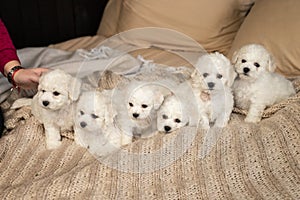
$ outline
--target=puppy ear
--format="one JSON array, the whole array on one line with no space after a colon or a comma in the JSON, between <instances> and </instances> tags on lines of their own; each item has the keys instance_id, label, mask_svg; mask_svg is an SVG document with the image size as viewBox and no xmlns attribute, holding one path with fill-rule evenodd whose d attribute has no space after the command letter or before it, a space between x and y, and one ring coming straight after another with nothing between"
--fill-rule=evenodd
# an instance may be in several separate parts
<instances>
[{"instance_id":1,"label":"puppy ear","mask_svg":"<svg viewBox=\"0 0 300 200\"><path fill-rule=\"evenodd\" d=\"M81 92L81 88L82 82L81 80L77 78L72 77L70 78L69 91L69 98L73 101L79 100L78 99L79 97Z\"/></svg>"},{"instance_id":2,"label":"puppy ear","mask_svg":"<svg viewBox=\"0 0 300 200\"><path fill-rule=\"evenodd\" d=\"M110 124L109 125L113 123L114 119L117 114L116 110L113 108L111 104L107 104L105 111L104 120L105 125L106 125Z\"/></svg>"},{"instance_id":3,"label":"puppy ear","mask_svg":"<svg viewBox=\"0 0 300 200\"><path fill-rule=\"evenodd\" d=\"M175 93L171 92L165 96L164 97L164 101L163 102L167 99L174 95L174 94Z\"/></svg>"},{"instance_id":4,"label":"puppy ear","mask_svg":"<svg viewBox=\"0 0 300 200\"><path fill-rule=\"evenodd\" d=\"M158 110L163 103L164 105L166 101L173 96L174 96L174 93L169 91L168 93L163 95L164 94L158 93L157 95L159 96L157 97L158 101L156 102L156 106L154 103L154 109Z\"/></svg>"},{"instance_id":5,"label":"puppy ear","mask_svg":"<svg viewBox=\"0 0 300 200\"><path fill-rule=\"evenodd\" d=\"M98 98L103 98L104 101L102 102L105 104L104 115L104 121L105 125L112 124L114 119L117 114L117 112L113 105L111 101L111 91L109 90L104 90L101 92L97 92L97 95L101 96Z\"/></svg>"},{"instance_id":6,"label":"puppy ear","mask_svg":"<svg viewBox=\"0 0 300 200\"><path fill-rule=\"evenodd\" d=\"M43 81L44 77L47 72L46 72L44 73L43 73L39 79L38 89L37 87L38 91L42 90L41 86L42 88L42 84L41 84Z\"/></svg>"},{"instance_id":7,"label":"puppy ear","mask_svg":"<svg viewBox=\"0 0 300 200\"><path fill-rule=\"evenodd\" d=\"M153 106L155 110L156 110L160 109L159 108L162 104L164 100L164 96L158 92L154 94L154 98L153 101L154 99Z\"/></svg>"},{"instance_id":8,"label":"puppy ear","mask_svg":"<svg viewBox=\"0 0 300 200\"><path fill-rule=\"evenodd\" d=\"M197 88L199 90L203 90L208 87L207 86L207 85L202 74L197 70L199 69L195 69L192 75L191 74L190 84L191 82L191 87L196 89Z\"/></svg>"},{"instance_id":9,"label":"puppy ear","mask_svg":"<svg viewBox=\"0 0 300 200\"><path fill-rule=\"evenodd\" d=\"M233 64L236 64L237 61L239 56L239 52L237 49L233 54L231 61Z\"/></svg>"},{"instance_id":10,"label":"puppy ear","mask_svg":"<svg viewBox=\"0 0 300 200\"><path fill-rule=\"evenodd\" d=\"M274 57L270 54L269 53L268 65L267 70L270 72L274 72L276 68L276 65Z\"/></svg>"},{"instance_id":11,"label":"puppy ear","mask_svg":"<svg viewBox=\"0 0 300 200\"><path fill-rule=\"evenodd\" d=\"M229 67L228 65L227 76L227 80L225 84L226 84L226 86L230 87L232 86L234 82L236 77L237 77L237 74L234 69L232 65L230 65Z\"/></svg>"},{"instance_id":12,"label":"puppy ear","mask_svg":"<svg viewBox=\"0 0 300 200\"><path fill-rule=\"evenodd\" d=\"M186 122L187 123L183 126L189 126L189 122L190 121Z\"/></svg>"}]
</instances>

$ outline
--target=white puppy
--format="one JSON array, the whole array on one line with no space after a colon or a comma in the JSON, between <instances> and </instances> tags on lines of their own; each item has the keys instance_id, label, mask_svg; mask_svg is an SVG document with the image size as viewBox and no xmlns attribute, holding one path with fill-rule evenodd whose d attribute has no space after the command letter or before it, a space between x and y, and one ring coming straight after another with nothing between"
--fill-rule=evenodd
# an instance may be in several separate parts
<instances>
[{"instance_id":1,"label":"white puppy","mask_svg":"<svg viewBox=\"0 0 300 200\"><path fill-rule=\"evenodd\" d=\"M104 157L110 154L119 149L122 145L128 144L132 142L132 138L122 133L120 129L114 125L114 118L116 114L111 104L109 92L107 91L100 92L98 91L88 91L82 93L76 106L76 113L74 130L75 134L75 142L83 147L88 149L93 154L99 157Z\"/></svg>"},{"instance_id":2,"label":"white puppy","mask_svg":"<svg viewBox=\"0 0 300 200\"><path fill-rule=\"evenodd\" d=\"M32 113L43 125L45 129L47 149L54 149L60 146L61 142L61 137L60 132L64 130L73 130L73 115L72 108L73 104L79 97L81 90L81 81L74 77L59 69L56 69L43 74L39 80L38 91L36 95L33 98L31 106L32 106Z\"/></svg>"},{"instance_id":3,"label":"white puppy","mask_svg":"<svg viewBox=\"0 0 300 200\"><path fill-rule=\"evenodd\" d=\"M163 103L157 113L157 127L158 131L166 133L169 133L188 125L188 120L186 116L184 116L184 105L181 105L181 103L177 97L173 94L171 94L166 97Z\"/></svg>"},{"instance_id":4,"label":"white puppy","mask_svg":"<svg viewBox=\"0 0 300 200\"><path fill-rule=\"evenodd\" d=\"M206 84L202 76L199 72L198 69L181 66L183 67L178 67L174 73L179 74L177 73L182 74L185 78L188 85L188 88L182 88L182 86L185 86L185 83L181 83L176 89L176 92L180 92L178 93L185 96L183 97L188 97L190 98L185 98L186 100L185 104L190 104L192 113L189 113L192 118L196 119L196 126L199 128L204 129L208 129L210 128L209 123L209 117L210 113L209 109L210 105L209 99L210 101L210 97L206 89Z\"/></svg>"},{"instance_id":5,"label":"white puppy","mask_svg":"<svg viewBox=\"0 0 300 200\"><path fill-rule=\"evenodd\" d=\"M209 96L209 100L203 104L206 108L206 112L208 120L203 120L214 124L214 126L219 127L225 127L230 119L231 114L233 109L233 97L231 87L234 81L236 74L230 62L230 60L220 53L217 52L215 53L206 54L200 57L196 65L198 72L196 72L202 75L201 79L198 75L192 76L193 81L192 86L196 88L202 87L202 90L207 92ZM201 83L204 81L205 84ZM206 125L203 126L206 127Z\"/></svg>"},{"instance_id":6,"label":"white puppy","mask_svg":"<svg viewBox=\"0 0 300 200\"><path fill-rule=\"evenodd\" d=\"M295 92L292 83L279 74L274 73L276 66L272 56L262 45L256 44L250 44L244 46L239 50L234 53L232 60L235 69L238 74L238 77L235 82L233 87L236 107L248 110L247 116L245 119L246 122L258 122L261 120L263 112L265 108L281 101L294 94Z\"/></svg>"},{"instance_id":7,"label":"white puppy","mask_svg":"<svg viewBox=\"0 0 300 200\"><path fill-rule=\"evenodd\" d=\"M128 105L127 105L129 116L131 119L136 120L142 120L148 118L153 110L157 110L160 106L162 103L164 99L164 94L161 92L163 89L156 85L148 85L140 87L133 91L128 100Z\"/></svg>"},{"instance_id":8,"label":"white puppy","mask_svg":"<svg viewBox=\"0 0 300 200\"><path fill-rule=\"evenodd\" d=\"M170 91L162 86L153 84L148 84L137 88L133 90L127 101L128 114L130 118L134 125L133 130L132 129L134 135L137 135L142 137L146 137L150 135L157 130L156 120L157 116L157 111L163 102L166 95L170 94Z\"/></svg>"}]
</instances>

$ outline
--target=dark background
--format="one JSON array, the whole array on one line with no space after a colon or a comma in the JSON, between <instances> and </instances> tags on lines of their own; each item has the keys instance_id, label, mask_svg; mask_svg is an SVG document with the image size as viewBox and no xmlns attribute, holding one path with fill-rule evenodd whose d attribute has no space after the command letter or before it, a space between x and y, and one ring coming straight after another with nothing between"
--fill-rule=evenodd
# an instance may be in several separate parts
<instances>
[{"instance_id":1,"label":"dark background","mask_svg":"<svg viewBox=\"0 0 300 200\"><path fill-rule=\"evenodd\" d=\"M0 16L7 28L15 46L18 49L25 47L39 47L64 41L81 36L95 35L99 26L102 15L108 0L0 0Z\"/></svg>"}]
</instances>

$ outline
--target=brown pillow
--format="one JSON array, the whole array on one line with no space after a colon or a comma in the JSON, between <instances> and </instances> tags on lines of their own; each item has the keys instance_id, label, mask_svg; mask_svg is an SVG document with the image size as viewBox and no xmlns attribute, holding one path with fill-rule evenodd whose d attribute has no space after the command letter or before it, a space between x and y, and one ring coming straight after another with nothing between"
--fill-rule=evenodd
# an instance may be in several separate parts
<instances>
[{"instance_id":1,"label":"brown pillow","mask_svg":"<svg viewBox=\"0 0 300 200\"><path fill-rule=\"evenodd\" d=\"M227 57L231 57L235 51L245 44L254 43L258 43L264 45L273 55L277 64L277 68L276 71L287 76L295 76L300 75L300 13L299 15L300 4L300 0L258 0L255 4L239 30Z\"/></svg>"},{"instance_id":2,"label":"brown pillow","mask_svg":"<svg viewBox=\"0 0 300 200\"><path fill-rule=\"evenodd\" d=\"M225 54L230 48L237 31L244 19L245 14L249 9L253 0L188 0L190 1L177 0L112 0L107 9L100 27L97 33L105 33L108 37L107 33L112 31L104 30L102 29L114 29L115 18L118 14L115 12L120 9L119 19L117 25L116 33L118 33L135 28L150 27L157 27L166 28L181 32L194 39L208 51L219 51ZM189 48L191 42L185 43L185 41L178 40L174 46L179 45L177 46ZM109 24L108 16L113 17L113 21ZM147 42L152 43L153 34L149 39ZM158 45L160 45L165 42L162 38ZM133 35L130 39L140 37ZM114 9L111 9L114 2ZM157 45L157 38L154 42ZM142 40L146 38L138 38Z\"/></svg>"}]
</instances>

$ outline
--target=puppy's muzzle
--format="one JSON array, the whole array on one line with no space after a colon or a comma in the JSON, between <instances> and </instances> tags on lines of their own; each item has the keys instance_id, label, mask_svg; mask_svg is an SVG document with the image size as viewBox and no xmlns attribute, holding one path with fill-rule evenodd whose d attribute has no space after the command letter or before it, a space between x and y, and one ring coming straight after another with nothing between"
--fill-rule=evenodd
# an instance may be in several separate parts
<instances>
[{"instance_id":1,"label":"puppy's muzzle","mask_svg":"<svg viewBox=\"0 0 300 200\"><path fill-rule=\"evenodd\" d=\"M138 118L139 116L139 114L138 113L134 113L132 114L134 118Z\"/></svg>"},{"instance_id":2,"label":"puppy's muzzle","mask_svg":"<svg viewBox=\"0 0 300 200\"><path fill-rule=\"evenodd\" d=\"M85 122L80 122L80 126L83 128L85 128L87 125L87 123Z\"/></svg>"},{"instance_id":3,"label":"puppy's muzzle","mask_svg":"<svg viewBox=\"0 0 300 200\"><path fill-rule=\"evenodd\" d=\"M169 126L164 126L164 129L166 133L169 133L171 129L171 127Z\"/></svg>"},{"instance_id":4,"label":"puppy's muzzle","mask_svg":"<svg viewBox=\"0 0 300 200\"><path fill-rule=\"evenodd\" d=\"M50 103L49 101L44 101L42 102L43 106L47 107Z\"/></svg>"},{"instance_id":5,"label":"puppy's muzzle","mask_svg":"<svg viewBox=\"0 0 300 200\"><path fill-rule=\"evenodd\" d=\"M208 82L207 85L209 88L209 89L213 89L215 85L215 83L213 82Z\"/></svg>"},{"instance_id":6,"label":"puppy's muzzle","mask_svg":"<svg viewBox=\"0 0 300 200\"><path fill-rule=\"evenodd\" d=\"M245 74L246 74L251 70L247 67L243 68L244 75Z\"/></svg>"}]
</instances>

